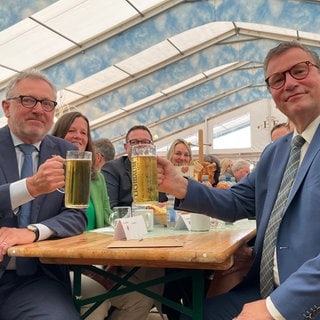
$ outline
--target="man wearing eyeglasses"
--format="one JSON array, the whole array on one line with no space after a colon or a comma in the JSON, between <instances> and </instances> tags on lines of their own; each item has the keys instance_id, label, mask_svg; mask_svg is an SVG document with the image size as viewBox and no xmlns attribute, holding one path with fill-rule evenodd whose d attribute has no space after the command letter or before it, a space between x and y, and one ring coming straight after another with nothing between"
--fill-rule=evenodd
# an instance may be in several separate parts
<instances>
[{"instance_id":1,"label":"man wearing eyeglasses","mask_svg":"<svg viewBox=\"0 0 320 320\"><path fill-rule=\"evenodd\" d=\"M179 177L171 163L165 159L158 158L158 174L159 190L170 193L180 200L179 209L206 214L227 221L233 221L246 218L256 217L257 232L253 254L254 259L253 264L245 279L228 293L207 299L205 305L205 320L276 320L320 319L320 231L319 214L320 198L319 194L320 184L320 62L317 54L296 41L282 43L269 51L264 63L266 83L276 105L292 122L295 128L293 133L285 135L267 146L263 152L255 169L230 189L207 188L190 180Z\"/></svg>"},{"instance_id":2,"label":"man wearing eyeglasses","mask_svg":"<svg viewBox=\"0 0 320 320\"><path fill-rule=\"evenodd\" d=\"M124 148L127 155L120 157L117 159L109 161L101 168L101 172L104 174L107 186L111 208L118 206L131 206L133 202L132 193L131 164L131 146L142 144L153 144L153 139L150 131L145 125L137 125L130 128L127 133L125 139ZM146 319L150 311L154 304L154 300L137 292L133 292L128 294L109 299L113 307L109 312L108 320L141 320ZM153 279L164 275L164 270L157 268L140 268L130 280L136 283ZM163 288L162 284L152 287L152 291L162 294ZM126 267L119 267L119 271L124 273L128 272L132 268Z\"/></svg>"},{"instance_id":3,"label":"man wearing eyeglasses","mask_svg":"<svg viewBox=\"0 0 320 320\"><path fill-rule=\"evenodd\" d=\"M12 246L20 244L26 244L51 238L72 236L83 232L87 222L84 211L65 208L64 203L64 195L55 190L64 186L64 172L63 165L66 151L76 147L72 144L47 134L53 125L54 109L56 105L56 90L52 83L42 74L37 71L30 71L19 75L10 82L6 90L6 95L2 103L3 110L7 119L8 125L0 129L0 302L0 319L6 320L25 319L65 319L79 320L80 316L74 306L69 279L69 272L65 266L43 264L36 258L10 258L7 254L7 250Z\"/></svg>"},{"instance_id":4,"label":"man wearing eyeglasses","mask_svg":"<svg viewBox=\"0 0 320 320\"><path fill-rule=\"evenodd\" d=\"M104 174L107 185L111 208L118 206L131 206L133 201L132 194L131 165L131 146L139 144L152 144L153 142L151 133L147 127L142 125L138 125L129 129L126 135L125 140L124 147L126 155L114 160L107 162L100 171Z\"/></svg>"}]
</instances>

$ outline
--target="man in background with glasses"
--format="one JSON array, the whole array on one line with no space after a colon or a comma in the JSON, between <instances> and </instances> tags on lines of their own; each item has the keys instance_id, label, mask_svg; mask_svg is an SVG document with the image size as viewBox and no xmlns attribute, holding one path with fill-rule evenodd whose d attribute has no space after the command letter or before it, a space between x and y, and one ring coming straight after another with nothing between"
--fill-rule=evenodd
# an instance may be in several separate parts
<instances>
[{"instance_id":1,"label":"man in background with glasses","mask_svg":"<svg viewBox=\"0 0 320 320\"><path fill-rule=\"evenodd\" d=\"M153 144L152 136L150 130L146 127L142 125L138 125L129 129L126 135L125 140L124 147L126 155L120 157L112 161L107 162L100 171L104 174L107 185L109 195L110 203L111 208L118 206L131 206L133 201L132 194L131 165L131 146L139 144Z\"/></svg>"},{"instance_id":2,"label":"man in background with glasses","mask_svg":"<svg viewBox=\"0 0 320 320\"><path fill-rule=\"evenodd\" d=\"M142 144L153 144L153 139L150 131L145 125L136 125L128 130L125 139L124 148L127 155L118 158L114 160L109 161L101 168L101 172L104 174L107 186L111 208L122 206L131 206L133 202L132 193L131 164L131 146ZM146 319L154 303L153 299L137 292L133 292L110 299L112 306L107 319L116 320L141 320ZM156 268L140 268L129 280L136 283L153 279L164 275L164 270ZM163 285L152 286L152 290L161 295L163 290ZM117 272L125 274L130 271L132 267L119 267Z\"/></svg>"},{"instance_id":3,"label":"man in background with glasses","mask_svg":"<svg viewBox=\"0 0 320 320\"><path fill-rule=\"evenodd\" d=\"M264 62L265 80L277 108L287 116L294 126L294 132L278 139L265 148L254 170L231 188L227 189L208 188L191 180L180 178L171 163L164 159L158 157L158 174L159 190L173 194L180 202L179 209L202 213L228 222L246 218L256 217L257 233L253 253L253 264L244 280L228 293L207 299L205 305L205 320L273 320L319 319L320 313L320 247L320 229L319 216L320 196L320 63L318 55L298 42L283 42L269 51Z\"/></svg>"},{"instance_id":4,"label":"man in background with glasses","mask_svg":"<svg viewBox=\"0 0 320 320\"><path fill-rule=\"evenodd\" d=\"M69 273L66 266L42 264L37 258L10 258L7 254L7 250L12 246L20 244L26 244L46 239L72 236L83 232L87 223L84 211L66 208L64 204L64 195L55 189L64 186L64 174L63 163L67 150L77 149L70 143L47 134L53 125L54 111L56 104L56 90L52 83L42 74L36 70L20 74L9 83L6 92L6 98L2 102L3 111L7 119L8 125L0 129L0 302L0 319L6 320L27 319L57 319L79 320L80 316L74 306L69 278ZM26 161L29 165L27 175L26 171Z\"/></svg>"}]
</instances>

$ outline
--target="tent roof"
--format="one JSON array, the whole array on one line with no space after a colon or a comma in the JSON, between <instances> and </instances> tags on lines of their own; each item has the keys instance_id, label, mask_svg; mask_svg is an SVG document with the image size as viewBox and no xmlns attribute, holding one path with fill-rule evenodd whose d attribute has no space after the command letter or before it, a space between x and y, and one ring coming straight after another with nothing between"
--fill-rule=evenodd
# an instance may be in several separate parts
<instances>
[{"instance_id":1,"label":"tent roof","mask_svg":"<svg viewBox=\"0 0 320 320\"><path fill-rule=\"evenodd\" d=\"M262 63L266 52L279 41L296 40L311 46L318 52L320 44L319 25L315 22L320 12L319 1L289 1L275 0L273 16L267 1L259 0L259 6L251 8L252 18L248 18L246 6L241 4L231 6L231 0L219 5L214 2L171 0L66 0L54 1L46 0L50 5L38 11L36 7L24 18L1 30L0 35L0 95L4 96L4 89L9 79L17 73L30 68L40 68L56 83L59 90L57 115L74 108L82 112L89 118L94 138L107 137L113 141L120 153L122 140L127 129L137 123L147 124L157 135L159 147L167 137L184 136L183 131L191 127L198 128L209 118L214 118L235 108L263 99L270 98L263 79ZM303 24L295 23L290 16L299 13L306 17ZM9 3L0 5L4 13L9 13Z\"/></svg>"}]
</instances>

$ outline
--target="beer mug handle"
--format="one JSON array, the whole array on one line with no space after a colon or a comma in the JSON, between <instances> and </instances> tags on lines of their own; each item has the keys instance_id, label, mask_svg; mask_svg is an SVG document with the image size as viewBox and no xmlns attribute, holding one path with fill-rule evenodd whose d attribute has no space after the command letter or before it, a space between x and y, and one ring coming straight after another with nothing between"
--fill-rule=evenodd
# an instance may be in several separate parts
<instances>
[{"instance_id":1,"label":"beer mug handle","mask_svg":"<svg viewBox=\"0 0 320 320\"><path fill-rule=\"evenodd\" d=\"M65 192L65 188L64 187L60 187L55 189L60 193L64 194ZM66 165L65 164L63 165L64 169L64 176L66 173Z\"/></svg>"},{"instance_id":2,"label":"beer mug handle","mask_svg":"<svg viewBox=\"0 0 320 320\"><path fill-rule=\"evenodd\" d=\"M154 217L153 212L147 212L147 230L149 231L153 230L153 221Z\"/></svg>"},{"instance_id":3,"label":"beer mug handle","mask_svg":"<svg viewBox=\"0 0 320 320\"><path fill-rule=\"evenodd\" d=\"M110 225L111 226L115 229L117 225L119 218L118 212L114 211L112 211L109 217L108 221Z\"/></svg>"},{"instance_id":4,"label":"beer mug handle","mask_svg":"<svg viewBox=\"0 0 320 320\"><path fill-rule=\"evenodd\" d=\"M56 188L57 191L63 194L65 193L65 189L62 187L58 188Z\"/></svg>"},{"instance_id":5,"label":"beer mug handle","mask_svg":"<svg viewBox=\"0 0 320 320\"><path fill-rule=\"evenodd\" d=\"M146 217L147 218L146 221L147 222L147 226L146 226L148 230L151 228L151 216L150 212L147 212Z\"/></svg>"}]
</instances>

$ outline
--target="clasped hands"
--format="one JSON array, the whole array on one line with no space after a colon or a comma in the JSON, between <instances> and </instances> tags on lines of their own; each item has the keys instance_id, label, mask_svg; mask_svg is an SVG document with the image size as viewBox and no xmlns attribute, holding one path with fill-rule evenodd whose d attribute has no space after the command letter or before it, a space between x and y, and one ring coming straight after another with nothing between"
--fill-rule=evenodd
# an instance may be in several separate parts
<instances>
[{"instance_id":1,"label":"clasped hands","mask_svg":"<svg viewBox=\"0 0 320 320\"><path fill-rule=\"evenodd\" d=\"M33 242L35 238L35 233L25 228L15 228L1 227L0 230L0 262L2 262L4 258L4 257L7 253L7 251L10 247L15 245L32 243Z\"/></svg>"}]
</instances>

